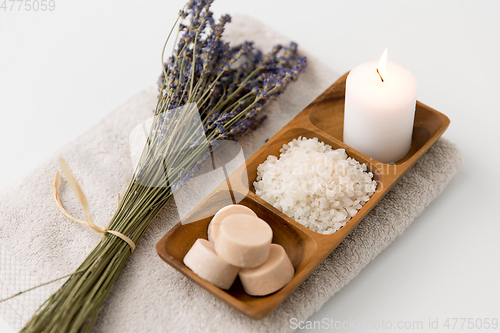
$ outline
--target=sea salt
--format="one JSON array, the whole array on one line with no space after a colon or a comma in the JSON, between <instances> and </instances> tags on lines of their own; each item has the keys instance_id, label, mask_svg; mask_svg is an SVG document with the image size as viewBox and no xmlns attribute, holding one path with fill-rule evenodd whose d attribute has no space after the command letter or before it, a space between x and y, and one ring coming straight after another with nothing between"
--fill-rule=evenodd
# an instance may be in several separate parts
<instances>
[{"instance_id":1,"label":"sea salt","mask_svg":"<svg viewBox=\"0 0 500 333\"><path fill-rule=\"evenodd\" d=\"M310 139L300 137L284 145L280 151L280 158L270 155L257 169L257 178L253 185L257 195L290 217L313 231L323 234L331 234L343 227L362 207L375 192L377 184L371 172L367 172L367 167L354 159L348 157L344 149L334 149L316 138Z\"/></svg>"}]
</instances>

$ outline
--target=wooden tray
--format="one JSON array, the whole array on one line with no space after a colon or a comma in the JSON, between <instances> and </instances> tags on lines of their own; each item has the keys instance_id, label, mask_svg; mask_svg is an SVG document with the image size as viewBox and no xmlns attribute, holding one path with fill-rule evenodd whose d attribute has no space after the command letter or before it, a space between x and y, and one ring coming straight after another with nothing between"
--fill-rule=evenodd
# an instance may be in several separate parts
<instances>
[{"instance_id":1,"label":"wooden tray","mask_svg":"<svg viewBox=\"0 0 500 333\"><path fill-rule=\"evenodd\" d=\"M403 159L394 164L385 164L365 156L342 142L344 103L346 73L308 106L274 136L229 177L232 188L228 190L227 182L223 183L187 215L186 220L195 222L183 225L177 224L156 244L157 254L166 262L196 282L205 289L240 312L254 319L261 319L277 308L345 238L383 197L422 156L446 130L450 121L445 115L417 101L411 150ZM370 199L348 223L338 231L330 235L322 235L308 229L279 211L256 195L252 184L256 178L256 168L271 155L279 156L279 151L282 146L298 136L310 138L315 137L336 149L344 148L349 156L366 165L373 174L378 184L376 191ZM296 270L293 280L280 290L270 295L262 297L252 297L245 293L239 280L227 291L218 288L199 277L183 264L184 256L198 238L207 239L207 227L214 214L226 204L227 191L231 191L240 204L248 206L261 218L268 222L274 233L273 243L283 245ZM245 169L247 170L250 193L245 187L242 178L246 176Z\"/></svg>"}]
</instances>

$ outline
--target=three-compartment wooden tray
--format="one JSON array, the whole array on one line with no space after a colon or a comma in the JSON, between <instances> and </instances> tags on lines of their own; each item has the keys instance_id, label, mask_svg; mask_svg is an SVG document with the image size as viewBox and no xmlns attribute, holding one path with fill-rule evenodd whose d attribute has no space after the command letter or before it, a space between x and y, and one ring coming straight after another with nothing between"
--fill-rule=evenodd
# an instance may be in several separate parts
<instances>
[{"instance_id":1,"label":"three-compartment wooden tray","mask_svg":"<svg viewBox=\"0 0 500 333\"><path fill-rule=\"evenodd\" d=\"M183 264L183 258L194 243L199 238L207 239L207 227L214 214L226 204L228 185L224 182L190 212L184 221L194 221L188 224L177 224L156 245L157 252L163 260L196 282L205 289L240 312L254 319L261 319L277 308L345 238L383 197L422 156L446 130L450 121L445 115L417 101L411 149L403 159L393 164L385 164L369 158L343 143L343 122L346 73L336 82L316 99L274 136L229 177L232 193L239 203L249 207L261 218L268 222L273 231L273 243L283 245L295 268L295 275L292 281L275 293L262 297L253 297L245 293L238 278L229 291L220 289L199 277ZM323 235L308 229L279 211L256 195L252 184L256 180L257 167L266 160L269 155L279 156L281 146L300 136L310 138L315 137L336 149L343 148L349 156L366 165L378 183L376 191L370 199L348 223L338 231L330 235ZM248 177L249 191L245 185L244 177Z\"/></svg>"}]
</instances>

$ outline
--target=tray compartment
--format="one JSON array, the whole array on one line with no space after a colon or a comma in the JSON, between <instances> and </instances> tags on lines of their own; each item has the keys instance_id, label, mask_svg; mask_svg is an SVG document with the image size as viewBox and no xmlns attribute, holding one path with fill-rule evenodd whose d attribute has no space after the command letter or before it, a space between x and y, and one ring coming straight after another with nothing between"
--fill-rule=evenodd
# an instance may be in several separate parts
<instances>
[{"instance_id":1,"label":"tray compartment","mask_svg":"<svg viewBox=\"0 0 500 333\"><path fill-rule=\"evenodd\" d=\"M269 155L273 155L279 157L281 148L286 144L299 137L305 137L309 139L316 138L320 141L331 146L334 149L345 149L348 156L355 159L362 164L366 164L368 171L372 172L377 183L382 183L384 175L384 172L378 166L368 159L365 156L354 151L347 146L336 141L334 141L329 137L319 132L303 128L294 128L287 131L278 137L273 137L266 145L266 149L262 149L255 153L251 161L247 163L247 175L243 171L242 177L248 176L249 188L251 192L255 193L254 183L257 177L257 167L265 161Z\"/></svg>"},{"instance_id":2,"label":"tray compartment","mask_svg":"<svg viewBox=\"0 0 500 333\"><path fill-rule=\"evenodd\" d=\"M309 106L309 120L312 125L330 135L335 139L343 143L344 104L345 92L345 81L348 73L340 79L338 84L330 88ZM411 160L420 150L424 149L433 138L440 136L449 123L449 119L445 116L437 111L422 103L417 101L416 106L411 148L405 157L393 164L399 165Z\"/></svg>"},{"instance_id":3,"label":"tray compartment","mask_svg":"<svg viewBox=\"0 0 500 333\"><path fill-rule=\"evenodd\" d=\"M183 259L191 247L198 238L207 239L207 229L213 215L202 218L195 222L184 225L179 224L173 227L157 244L156 249L161 258L185 275L197 282L202 287L243 313L249 315L255 319L261 318L275 308L310 274L312 260L317 254L317 245L314 239L299 227L286 221L282 215L260 203L251 196L238 195L244 199L239 203L250 208L270 225L273 231L273 243L279 244L284 247L295 269L295 274L293 279L287 286L273 294L263 297L253 297L244 292L241 282L237 279L231 288L227 291L218 288L199 277L183 264ZM218 207L218 203L223 202L224 206L228 194L220 191L205 200L216 210L223 207Z\"/></svg>"}]
</instances>

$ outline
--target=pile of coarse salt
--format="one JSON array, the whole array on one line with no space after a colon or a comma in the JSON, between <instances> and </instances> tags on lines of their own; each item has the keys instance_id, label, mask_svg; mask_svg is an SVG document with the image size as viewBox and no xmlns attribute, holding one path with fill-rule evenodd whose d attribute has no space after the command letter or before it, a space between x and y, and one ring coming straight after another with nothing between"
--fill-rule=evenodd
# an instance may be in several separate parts
<instances>
[{"instance_id":1,"label":"pile of coarse salt","mask_svg":"<svg viewBox=\"0 0 500 333\"><path fill-rule=\"evenodd\" d=\"M373 179L373 174L367 171L367 167L354 159L348 157L344 149L334 149L316 138L310 139L300 137L284 145L280 152L280 158L270 155L257 169L257 178L253 185L257 195L290 217L313 231L324 234L331 234L338 230L347 223L370 198L376 190L377 183Z\"/></svg>"}]
</instances>

